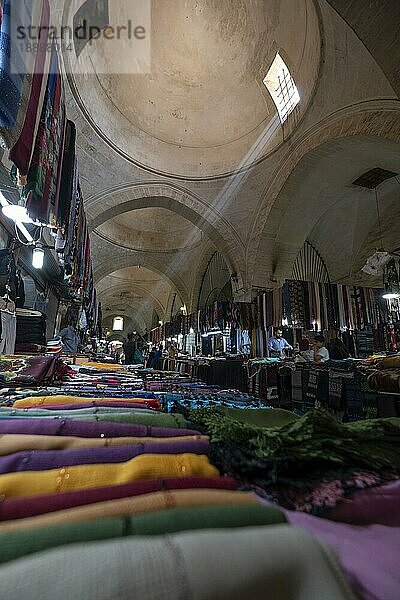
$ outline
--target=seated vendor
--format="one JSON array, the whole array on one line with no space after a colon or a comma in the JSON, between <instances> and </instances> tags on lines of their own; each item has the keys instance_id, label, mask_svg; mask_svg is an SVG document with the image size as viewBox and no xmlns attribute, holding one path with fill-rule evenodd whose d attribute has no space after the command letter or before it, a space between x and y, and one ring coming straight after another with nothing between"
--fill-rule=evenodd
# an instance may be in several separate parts
<instances>
[{"instance_id":1,"label":"seated vendor","mask_svg":"<svg viewBox=\"0 0 400 600\"><path fill-rule=\"evenodd\" d=\"M275 335L268 339L268 344L269 356L273 358L281 358L284 354L284 350L292 350L293 348L283 337L283 330L278 328L275 333Z\"/></svg>"}]
</instances>

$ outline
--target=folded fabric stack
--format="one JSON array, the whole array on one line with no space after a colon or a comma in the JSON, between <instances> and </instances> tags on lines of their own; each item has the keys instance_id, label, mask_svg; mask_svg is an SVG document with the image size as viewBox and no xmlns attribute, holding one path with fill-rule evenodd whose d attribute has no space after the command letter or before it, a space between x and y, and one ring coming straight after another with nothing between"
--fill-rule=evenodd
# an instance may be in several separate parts
<instances>
[{"instance_id":1,"label":"folded fabric stack","mask_svg":"<svg viewBox=\"0 0 400 600\"><path fill-rule=\"evenodd\" d=\"M150 392L151 375L137 370L131 372L117 365L88 364L71 367L61 385L4 388L0 418L0 575L5 598L53 598L56 592L67 598L109 598L117 592L122 598L143 597L265 598L265 588L277 599L311 600L353 598L353 590L364 600L395 598L400 583L397 566L399 514L389 508L400 501L399 474L400 419L382 419L340 425L329 413L318 409L300 417L288 411L264 406L262 402L237 390L222 390L169 373L167 381L174 381L174 392ZM371 567L372 539L378 543L380 555ZM157 385L163 381L164 374L155 373ZM382 498L382 511L373 501ZM331 553L332 546L341 565ZM378 588L384 573L385 584Z\"/></svg>"},{"instance_id":2,"label":"folded fabric stack","mask_svg":"<svg viewBox=\"0 0 400 600\"><path fill-rule=\"evenodd\" d=\"M369 372L368 383L372 389L383 392L400 393L400 355L396 355L394 356L389 356L382 359L376 364L374 369Z\"/></svg>"},{"instance_id":3,"label":"folded fabric stack","mask_svg":"<svg viewBox=\"0 0 400 600\"><path fill-rule=\"evenodd\" d=\"M37 344L42 346L46 346L46 315L39 312L26 309L16 308L17 320L16 344Z\"/></svg>"},{"instance_id":4,"label":"folded fabric stack","mask_svg":"<svg viewBox=\"0 0 400 600\"><path fill-rule=\"evenodd\" d=\"M19 387L36 386L42 384L49 384L60 381L67 376L69 369L60 359L52 356L27 356L23 355L13 356L0 356L0 384L9 387Z\"/></svg>"},{"instance_id":5,"label":"folded fabric stack","mask_svg":"<svg viewBox=\"0 0 400 600\"><path fill-rule=\"evenodd\" d=\"M62 352L63 346L61 340L51 340L47 342L46 351L48 353L55 354L59 354Z\"/></svg>"},{"instance_id":6,"label":"folded fabric stack","mask_svg":"<svg viewBox=\"0 0 400 600\"><path fill-rule=\"evenodd\" d=\"M288 526L283 512L274 506L263 506L254 493L238 490L234 479L221 476L208 457L210 446L208 438L189 428L183 416L161 413L155 400L133 397L124 399L124 407L108 408L112 403L120 405L119 398L105 400L107 411L100 398L86 403L96 402L95 409L80 409L83 398L67 396L33 396L16 401L12 409L1 409L0 420L0 573L4 597L51 599L56 592L53 567L62 560L70 582L64 585L63 598L109 598L114 592L128 599L139 593L144 598L164 597L187 598L204 594L208 597L241 597L263 598L266 586L273 585L278 598L285 598L288 582L294 588L299 571L308 572L301 590L293 598L319 599L319 586L323 585L332 600L352 598L352 593L333 557L317 540L301 530ZM209 574L219 560L225 563L223 577L219 567L217 580ZM178 580L168 574L173 566L183 572ZM28 575L29 585L18 586L22 571ZM310 573L318 563L318 584ZM281 558L277 558L276 537L281 548ZM40 579L29 574L40 567ZM249 582L247 576L251 564L254 575ZM290 547L291 557L281 562ZM93 578L98 569L97 585L93 586ZM105 552L108 556L107 563L101 558ZM213 549L204 553L205 544ZM123 578L116 575L122 569Z\"/></svg>"}]
</instances>

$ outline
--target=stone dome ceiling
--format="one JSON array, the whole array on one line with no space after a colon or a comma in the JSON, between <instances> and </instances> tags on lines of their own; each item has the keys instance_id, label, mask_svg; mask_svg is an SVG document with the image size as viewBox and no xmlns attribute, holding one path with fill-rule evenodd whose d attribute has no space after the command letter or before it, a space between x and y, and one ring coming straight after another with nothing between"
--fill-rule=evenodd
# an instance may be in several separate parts
<instances>
[{"instance_id":1,"label":"stone dome ceiling","mask_svg":"<svg viewBox=\"0 0 400 600\"><path fill-rule=\"evenodd\" d=\"M320 61L320 38L317 14L312 0L238 0L233 11L231 0L151 0L151 64L145 73L127 74L129 62L135 59L128 42L100 39L88 43L78 58L72 53L64 53L74 95L89 121L110 145L131 161L155 172L186 178L208 178L231 172L254 163L277 147L290 132L306 108L314 88ZM285 59L299 89L301 98L299 113L287 123L286 132L281 128L275 106L262 81L278 50ZM124 23L129 13L129 0L109 3L110 23ZM71 22L77 3L73 1L63 21Z\"/></svg>"}]
</instances>

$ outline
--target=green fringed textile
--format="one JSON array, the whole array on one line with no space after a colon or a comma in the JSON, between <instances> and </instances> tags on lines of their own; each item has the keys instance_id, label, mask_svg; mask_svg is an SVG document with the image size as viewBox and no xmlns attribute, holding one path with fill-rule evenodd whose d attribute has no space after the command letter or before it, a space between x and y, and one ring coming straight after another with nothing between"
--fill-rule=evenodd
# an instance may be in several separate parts
<instances>
[{"instance_id":1,"label":"green fringed textile","mask_svg":"<svg viewBox=\"0 0 400 600\"><path fill-rule=\"evenodd\" d=\"M232 444L252 452L257 457L273 461L276 465L289 462L326 461L337 464L346 464L355 467L379 470L385 468L396 470L400 469L400 418L377 419L360 421L345 424L337 422L329 413L322 409L312 410L296 420L281 426L269 426L264 422L260 425L246 423L244 418L240 421L220 409L197 409L189 411L189 419L194 425L198 426L210 436L213 443Z\"/></svg>"}]
</instances>

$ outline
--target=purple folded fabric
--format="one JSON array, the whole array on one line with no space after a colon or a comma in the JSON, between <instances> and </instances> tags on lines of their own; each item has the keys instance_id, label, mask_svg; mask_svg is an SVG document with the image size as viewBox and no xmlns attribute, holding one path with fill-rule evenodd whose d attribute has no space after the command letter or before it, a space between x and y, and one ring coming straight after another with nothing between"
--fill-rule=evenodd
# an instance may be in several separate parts
<instances>
[{"instance_id":1,"label":"purple folded fabric","mask_svg":"<svg viewBox=\"0 0 400 600\"><path fill-rule=\"evenodd\" d=\"M400 553L400 528L380 525L361 526L335 522L299 511L292 511L279 507L285 515L289 523L297 527L304 529L331 548L335 552L341 567L356 595L361 600L395 600L399 599L400 581L399 559ZM259 501L263 505L272 506L276 505L260 497Z\"/></svg>"},{"instance_id":2,"label":"purple folded fabric","mask_svg":"<svg viewBox=\"0 0 400 600\"><path fill-rule=\"evenodd\" d=\"M344 522L359 525L379 524L400 527L400 479L386 485L374 488L370 488L355 492L350 498L345 499L336 506L328 516L331 520Z\"/></svg>"},{"instance_id":3,"label":"purple folded fabric","mask_svg":"<svg viewBox=\"0 0 400 600\"><path fill-rule=\"evenodd\" d=\"M371 525L367 527L357 526L334 522L303 513L291 511L284 511L289 523L307 530L313 535L333 548L338 557L343 570L347 576L356 594L363 600L395 600L399 598L400 580L399 558L400 554L400 528L381 525Z\"/></svg>"},{"instance_id":4,"label":"purple folded fabric","mask_svg":"<svg viewBox=\"0 0 400 600\"><path fill-rule=\"evenodd\" d=\"M207 478L199 477L189 477L185 478L175 478L147 480L142 480L128 484L48 495L0 500L0 520L3 521L24 518L89 504L166 490L181 489L216 489L233 490L237 488L237 484L232 478L224 477Z\"/></svg>"},{"instance_id":5,"label":"purple folded fabric","mask_svg":"<svg viewBox=\"0 0 400 600\"><path fill-rule=\"evenodd\" d=\"M84 402L77 404L49 405L41 405L29 407L25 407L21 408L16 407L16 410L32 410L30 409L53 410L57 411L72 410L83 409L97 407L95 408L102 407L118 408L127 409L145 409L149 410L153 408L144 403L140 403L117 402L98 401L96 402Z\"/></svg>"},{"instance_id":6,"label":"purple folded fabric","mask_svg":"<svg viewBox=\"0 0 400 600\"><path fill-rule=\"evenodd\" d=\"M0 474L23 471L36 471L56 469L68 466L91 464L117 463L127 461L141 454L178 454L182 453L209 454L209 442L205 440L194 441L165 443L142 443L116 447L85 448L81 449L63 450L25 451L14 453L0 457Z\"/></svg>"},{"instance_id":7,"label":"purple folded fabric","mask_svg":"<svg viewBox=\"0 0 400 600\"><path fill-rule=\"evenodd\" d=\"M199 431L194 430L184 429L165 428L134 424L117 423L105 421L100 422L92 421L79 421L71 419L47 418L42 419L37 417L30 419L0 419L0 434L20 434L53 435L85 437L91 437L95 438L106 437L133 437L137 436L142 437L177 437L191 435L201 435Z\"/></svg>"}]
</instances>

